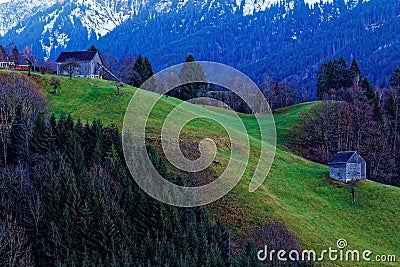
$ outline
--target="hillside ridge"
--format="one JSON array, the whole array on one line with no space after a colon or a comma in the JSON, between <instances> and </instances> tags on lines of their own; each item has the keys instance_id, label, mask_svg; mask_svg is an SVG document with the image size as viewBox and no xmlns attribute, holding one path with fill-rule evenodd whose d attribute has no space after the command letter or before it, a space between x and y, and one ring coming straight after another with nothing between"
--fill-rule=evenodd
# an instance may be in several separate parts
<instances>
[{"instance_id":1,"label":"hillside ridge","mask_svg":"<svg viewBox=\"0 0 400 267\"><path fill-rule=\"evenodd\" d=\"M330 247L336 248L337 239L346 238L350 249L370 250L377 254L400 255L399 223L400 217L400 209L398 202L400 195L400 188L383 185L370 181L361 182L357 190L357 204L351 204L351 195L347 187L330 180L327 166L308 161L286 150L279 144L284 136L298 120L298 114L306 111L319 103L311 102L277 111L274 115L278 134L278 147L275 160L270 173L261 188L254 193L248 193L248 187L251 177L251 172L257 162L257 150L261 146L257 136L257 127L253 115L240 115L250 136L251 152L248 169L240 183L224 198L208 206L211 213L238 234L246 233L257 227L261 227L271 221L282 221L294 235L303 249L313 249L321 251ZM115 124L121 129L125 109L136 89L129 86L122 87L121 95L117 95L116 86L112 82L84 79L69 80L64 77L59 77L62 83L59 95L52 95L48 82L51 76L34 76L51 104L51 111L58 116L69 113L73 118L91 122L94 119L100 119L106 124ZM219 127L207 121L193 121L183 129L182 137L191 140L207 137L214 138L224 138L225 132ZM160 101L149 121L149 137L158 138L162 120L180 101L169 96ZM229 152L221 148L216 155L218 160L222 165L229 160ZM220 118L228 122L232 117L229 112L218 112L218 108L212 108L212 112L218 113ZM210 112L208 108L192 105L192 111L202 115ZM144 105L158 95L149 92L140 103ZM222 171L223 167L215 163L211 168L216 175ZM382 263L374 263L360 262L360 266L382 266ZM204 122L210 126L204 128Z\"/></svg>"}]
</instances>

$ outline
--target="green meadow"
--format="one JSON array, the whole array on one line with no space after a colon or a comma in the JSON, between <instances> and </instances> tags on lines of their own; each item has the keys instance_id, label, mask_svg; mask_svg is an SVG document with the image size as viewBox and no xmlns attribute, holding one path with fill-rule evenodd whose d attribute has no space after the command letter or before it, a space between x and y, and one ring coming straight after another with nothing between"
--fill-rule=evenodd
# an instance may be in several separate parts
<instances>
[{"instance_id":1,"label":"green meadow","mask_svg":"<svg viewBox=\"0 0 400 267\"><path fill-rule=\"evenodd\" d=\"M137 117L142 116L141 109L152 103L156 103L147 122L147 136L151 141L159 138L164 120L176 106L182 104L181 111L211 118L224 122L224 127L212 120L203 118L193 120L183 127L180 136L181 140L201 140L207 137L215 140L218 149L217 156L218 161L211 166L212 171L217 175L222 173L230 156L230 144L226 129L236 131L243 141L238 147L245 147L247 136L251 147L249 160L244 154L240 158L247 166L244 176L232 192L215 203L208 206L209 211L238 234L245 233L255 227L264 225L271 221L282 221L293 234L303 249L313 249L319 252L330 247L335 249L337 240L343 238L347 240L350 249L371 250L375 254L396 255L400 262L400 188L383 185L370 181L361 182L357 188L355 205L351 203L351 195L348 186L330 180L328 167L309 161L290 152L285 148L286 136L297 122L300 113L308 111L319 102L303 104L277 111L274 116L278 141L276 155L270 172L261 187L253 193L249 193L249 185L259 159L261 145L271 148L270 140L260 140L260 129L254 115L239 115L246 128L246 133L238 128L237 114L230 111L215 108L189 104L170 97L161 97L154 93L141 91L140 96L131 103L137 108ZM51 104L50 109L58 118L61 114L70 114L75 119L80 118L83 122L99 119L105 124L114 124L121 130L126 109L137 89L129 86L122 87L119 96L115 84L109 81L60 77L62 85L58 95L51 94L52 90L48 83L52 76L46 75L34 77ZM270 118L266 115L260 115L260 127L272 127ZM384 263L360 262L358 266L382 266ZM338 266L328 262L323 263L329 265Z\"/></svg>"}]
</instances>

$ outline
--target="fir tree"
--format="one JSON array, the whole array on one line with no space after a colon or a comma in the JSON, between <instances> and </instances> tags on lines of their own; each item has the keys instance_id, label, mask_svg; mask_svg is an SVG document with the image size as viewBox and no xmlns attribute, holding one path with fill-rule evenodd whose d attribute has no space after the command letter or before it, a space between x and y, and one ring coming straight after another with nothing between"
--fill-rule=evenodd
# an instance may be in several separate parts
<instances>
[{"instance_id":1,"label":"fir tree","mask_svg":"<svg viewBox=\"0 0 400 267\"><path fill-rule=\"evenodd\" d=\"M337 69L334 70L337 71L335 77L337 74L338 84L333 88L337 89L342 88L347 88L353 85L352 80L353 78L351 72L345 59L341 56L338 61L337 64ZM353 71L357 72L357 70L356 69ZM357 67L355 65L354 67L355 69Z\"/></svg>"},{"instance_id":2,"label":"fir tree","mask_svg":"<svg viewBox=\"0 0 400 267\"><path fill-rule=\"evenodd\" d=\"M18 64L20 60L20 54L18 49L15 45L12 49L12 50L9 56L9 60Z\"/></svg>"},{"instance_id":3,"label":"fir tree","mask_svg":"<svg viewBox=\"0 0 400 267\"><path fill-rule=\"evenodd\" d=\"M67 141L67 148L66 150L69 162L75 174L75 175L79 175L83 170L84 166L84 156L82 148L79 140L77 135L74 131L69 137Z\"/></svg>"},{"instance_id":4,"label":"fir tree","mask_svg":"<svg viewBox=\"0 0 400 267\"><path fill-rule=\"evenodd\" d=\"M393 74L390 78L389 82L390 82L391 87L396 89L400 88L400 68L398 68L400 67L396 68Z\"/></svg>"},{"instance_id":5,"label":"fir tree","mask_svg":"<svg viewBox=\"0 0 400 267\"><path fill-rule=\"evenodd\" d=\"M0 46L0 61L6 61L7 59L7 55L5 50L3 46L1 44Z\"/></svg>"},{"instance_id":6,"label":"fir tree","mask_svg":"<svg viewBox=\"0 0 400 267\"><path fill-rule=\"evenodd\" d=\"M9 154L8 157L10 162L17 163L22 161L26 161L28 158L29 149L27 144L29 143L28 138L28 131L25 119L23 117L23 111L21 106L18 106L16 110L15 118L11 128L10 139L11 144L8 150Z\"/></svg>"},{"instance_id":7,"label":"fir tree","mask_svg":"<svg viewBox=\"0 0 400 267\"><path fill-rule=\"evenodd\" d=\"M322 100L323 94L329 90L328 71L328 65L325 63L323 63L320 68L319 73L318 71L317 86L317 93L318 99Z\"/></svg>"},{"instance_id":8,"label":"fir tree","mask_svg":"<svg viewBox=\"0 0 400 267\"><path fill-rule=\"evenodd\" d=\"M349 69L345 59L342 57L340 57L339 60L332 60L327 63L322 64L318 73L317 84L317 95L319 99L323 98L325 94L329 93L329 90L332 89L338 90L338 89L351 87L353 84L353 80L352 71L355 73L358 73L358 67L355 61L353 65L353 70Z\"/></svg>"},{"instance_id":9,"label":"fir tree","mask_svg":"<svg viewBox=\"0 0 400 267\"><path fill-rule=\"evenodd\" d=\"M358 86L359 82L361 78L361 71L356 60L357 59L353 59L350 68L350 77L352 80L354 85Z\"/></svg>"},{"instance_id":10,"label":"fir tree","mask_svg":"<svg viewBox=\"0 0 400 267\"><path fill-rule=\"evenodd\" d=\"M204 95L208 85L203 82L195 82L198 81L205 81L206 79L204 72L200 64L195 62L193 55L189 55L186 59L181 70L179 74L179 78L182 84L179 90L179 94L178 98L185 101L198 97L200 95Z\"/></svg>"},{"instance_id":11,"label":"fir tree","mask_svg":"<svg viewBox=\"0 0 400 267\"><path fill-rule=\"evenodd\" d=\"M35 127L33 134L32 140L30 146L31 152L43 155L49 152L53 149L53 147L52 143L53 143L51 131L50 127L48 124L44 114L40 114L36 122Z\"/></svg>"},{"instance_id":12,"label":"fir tree","mask_svg":"<svg viewBox=\"0 0 400 267\"><path fill-rule=\"evenodd\" d=\"M242 259L240 266L247 267L252 267L261 266L259 259L257 257L257 253L258 251L256 245L251 241L250 241L246 243L243 254Z\"/></svg>"},{"instance_id":13,"label":"fir tree","mask_svg":"<svg viewBox=\"0 0 400 267\"><path fill-rule=\"evenodd\" d=\"M133 68L132 75L131 79L132 85L138 88L142 86L142 84L152 77L154 75L152 67L150 62L148 58L143 58L140 54L139 56L135 62Z\"/></svg>"},{"instance_id":14,"label":"fir tree","mask_svg":"<svg viewBox=\"0 0 400 267\"><path fill-rule=\"evenodd\" d=\"M100 51L93 45L91 47L87 49L87 51L96 52Z\"/></svg>"},{"instance_id":15,"label":"fir tree","mask_svg":"<svg viewBox=\"0 0 400 267\"><path fill-rule=\"evenodd\" d=\"M57 122L54 116L50 121L53 131L54 141L55 139L55 144L57 149L62 151L65 150L66 145L66 136L67 138L65 126L66 118L64 114L62 114Z\"/></svg>"},{"instance_id":16,"label":"fir tree","mask_svg":"<svg viewBox=\"0 0 400 267\"><path fill-rule=\"evenodd\" d=\"M367 78L363 78L361 82L361 87L365 96L370 100L373 100L376 96L372 85Z\"/></svg>"}]
</instances>

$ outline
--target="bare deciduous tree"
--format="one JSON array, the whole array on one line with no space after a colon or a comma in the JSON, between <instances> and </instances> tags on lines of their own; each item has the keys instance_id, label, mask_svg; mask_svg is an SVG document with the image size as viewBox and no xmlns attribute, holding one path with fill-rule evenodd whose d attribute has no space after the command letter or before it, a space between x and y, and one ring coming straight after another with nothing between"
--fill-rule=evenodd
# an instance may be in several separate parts
<instances>
[{"instance_id":1,"label":"bare deciduous tree","mask_svg":"<svg viewBox=\"0 0 400 267\"><path fill-rule=\"evenodd\" d=\"M4 165L7 165L8 144L9 144L10 135L18 108L20 108L24 117L26 132L26 136L30 135L34 124L38 114L45 112L47 110L47 106L45 98L34 83L30 82L27 78L21 75L13 73L14 74L5 75L0 77L0 139L2 154L2 160ZM29 144L28 138L24 138L27 140L24 140L26 148L28 148Z\"/></svg>"},{"instance_id":2,"label":"bare deciduous tree","mask_svg":"<svg viewBox=\"0 0 400 267\"><path fill-rule=\"evenodd\" d=\"M28 238L23 227L18 226L17 222L10 216L4 221L0 221L0 265L3 266L34 266L32 251Z\"/></svg>"},{"instance_id":3,"label":"bare deciduous tree","mask_svg":"<svg viewBox=\"0 0 400 267\"><path fill-rule=\"evenodd\" d=\"M69 75L70 80L71 80L75 72L79 67L79 64L76 59L70 58L72 59L68 59L63 63L62 68L62 69L67 71Z\"/></svg>"}]
</instances>

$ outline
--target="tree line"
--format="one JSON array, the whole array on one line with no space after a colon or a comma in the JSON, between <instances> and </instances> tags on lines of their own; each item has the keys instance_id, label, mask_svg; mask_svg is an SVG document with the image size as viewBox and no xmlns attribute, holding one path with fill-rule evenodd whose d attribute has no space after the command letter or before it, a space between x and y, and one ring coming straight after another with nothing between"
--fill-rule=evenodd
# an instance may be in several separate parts
<instances>
[{"instance_id":1,"label":"tree line","mask_svg":"<svg viewBox=\"0 0 400 267\"><path fill-rule=\"evenodd\" d=\"M125 56L120 59L108 53L101 53L104 65L109 70L124 83L139 88L154 75L153 67L149 59L141 55L135 56ZM298 103L312 100L312 92L307 91L304 87L300 90L295 80L285 80L278 82L271 73L266 76L264 83L260 86L260 90L264 93L272 109L276 109L293 105ZM195 83L184 85L173 89L168 95L185 101L199 97L207 97L215 99L225 103L237 112L246 113L251 113L250 109L244 101L234 93L225 88L221 88L215 85L208 83ZM26 63L26 59L30 59L30 62L36 66L41 70L54 73L57 69L55 64L50 58L45 62L39 59L28 45L21 53L13 43L6 45L7 49L0 45L0 61L10 61L18 63ZM193 79L206 80L204 72L200 64L197 64L193 55L189 54L186 58L181 72L172 74L170 79L175 79L184 83ZM78 66L75 60L71 60L63 66L72 80L73 73ZM155 91L155 88L161 84L154 81L147 84L147 87L152 86L155 87L146 89ZM104 79L115 80L106 71L103 76ZM87 51L99 51L93 44Z\"/></svg>"},{"instance_id":2,"label":"tree line","mask_svg":"<svg viewBox=\"0 0 400 267\"><path fill-rule=\"evenodd\" d=\"M31 70L35 70L43 72L56 72L57 68L55 63L51 59L45 60L41 58L36 54L31 46L27 45L21 51L14 43L10 43L5 46L0 45L0 62L12 62L18 65L28 65L29 69L29 75Z\"/></svg>"}]
</instances>

